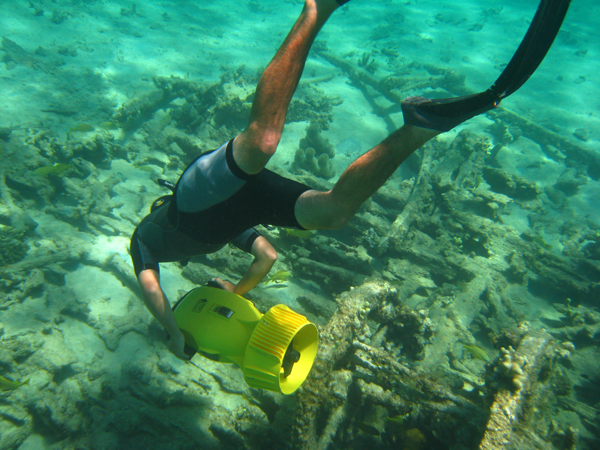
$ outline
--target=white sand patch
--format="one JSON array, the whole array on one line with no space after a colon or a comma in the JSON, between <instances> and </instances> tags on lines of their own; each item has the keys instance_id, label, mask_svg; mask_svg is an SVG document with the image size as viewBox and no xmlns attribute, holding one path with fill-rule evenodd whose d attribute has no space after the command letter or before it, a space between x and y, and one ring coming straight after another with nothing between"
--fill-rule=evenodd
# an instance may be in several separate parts
<instances>
[{"instance_id":1,"label":"white sand patch","mask_svg":"<svg viewBox=\"0 0 600 450\"><path fill-rule=\"evenodd\" d=\"M88 266L81 266L66 276L66 282L75 294L78 300L86 303L91 310L90 314L93 318L97 319L104 314L120 316L124 315L128 313L128 301L132 294L130 290L123 287L121 283L111 274L96 267Z\"/></svg>"},{"instance_id":2,"label":"white sand patch","mask_svg":"<svg viewBox=\"0 0 600 450\"><path fill-rule=\"evenodd\" d=\"M107 352L105 344L100 338L94 329L80 321L74 320L69 320L68 325L64 324L61 327L62 334L66 345L77 357L80 363L87 366L91 363L94 357L102 356Z\"/></svg>"},{"instance_id":3,"label":"white sand patch","mask_svg":"<svg viewBox=\"0 0 600 450\"><path fill-rule=\"evenodd\" d=\"M511 173L515 173L535 183L542 188L545 186L554 184L565 169L564 165L548 158L542 151L539 145L527 138L521 137L517 142L505 147L499 152L496 158L504 169Z\"/></svg>"}]
</instances>

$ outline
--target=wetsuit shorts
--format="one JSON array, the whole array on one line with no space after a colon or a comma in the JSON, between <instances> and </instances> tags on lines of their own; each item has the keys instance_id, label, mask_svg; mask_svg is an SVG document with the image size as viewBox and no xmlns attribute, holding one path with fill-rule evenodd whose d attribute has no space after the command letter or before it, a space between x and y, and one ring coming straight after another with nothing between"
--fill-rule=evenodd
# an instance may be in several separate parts
<instances>
[{"instance_id":1,"label":"wetsuit shorts","mask_svg":"<svg viewBox=\"0 0 600 450\"><path fill-rule=\"evenodd\" d=\"M260 224L303 229L297 221L294 211L295 204L300 195L311 188L303 184L286 178L266 169L255 175L249 175L242 171L233 159L233 139L216 150L203 154L190 164L179 179L173 196L143 219L132 236L130 250L137 276L144 269L158 270L158 263L163 262L188 260L193 256L215 252L230 243L249 253L254 241L260 234L253 228Z\"/></svg>"}]
</instances>

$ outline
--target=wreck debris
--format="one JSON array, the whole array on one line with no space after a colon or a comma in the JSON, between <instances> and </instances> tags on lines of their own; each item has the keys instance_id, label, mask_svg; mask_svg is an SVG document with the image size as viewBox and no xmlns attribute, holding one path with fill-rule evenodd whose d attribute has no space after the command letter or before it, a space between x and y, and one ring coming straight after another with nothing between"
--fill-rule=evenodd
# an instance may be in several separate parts
<instances>
[{"instance_id":1,"label":"wreck debris","mask_svg":"<svg viewBox=\"0 0 600 450\"><path fill-rule=\"evenodd\" d=\"M511 348L504 351L493 371L512 378L512 388L501 387L495 395L484 437L479 448L485 450L508 448L534 448L538 448L543 439L527 430L527 422L535 419L531 416L535 415L536 403L543 402L544 391L549 390L546 382L550 374L553 362L553 349L554 341L551 336L544 332L531 331L524 337L516 351ZM543 443L541 448L551 448L551 444Z\"/></svg>"},{"instance_id":2,"label":"wreck debris","mask_svg":"<svg viewBox=\"0 0 600 450\"><path fill-rule=\"evenodd\" d=\"M319 352L310 375L298 394L298 406L294 420L296 433L294 447L300 449L326 449L333 437L340 423L345 417L345 401L352 378L352 373L347 371L333 372L333 368L350 346L354 335L360 334L365 322L368 312L395 292L388 284L368 283L342 295L338 302L338 309L325 328L320 333ZM326 427L318 423L325 404L330 412ZM320 437L318 433L319 428L325 431ZM327 398L324 404L322 396Z\"/></svg>"}]
</instances>

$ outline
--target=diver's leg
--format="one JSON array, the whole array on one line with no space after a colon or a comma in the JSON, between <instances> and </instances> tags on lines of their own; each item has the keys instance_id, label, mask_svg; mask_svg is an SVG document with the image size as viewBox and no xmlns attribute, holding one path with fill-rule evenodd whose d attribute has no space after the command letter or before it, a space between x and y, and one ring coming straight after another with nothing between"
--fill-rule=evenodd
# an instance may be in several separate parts
<instances>
[{"instance_id":1,"label":"diver's leg","mask_svg":"<svg viewBox=\"0 0 600 450\"><path fill-rule=\"evenodd\" d=\"M439 131L408 125L404 125L375 147L360 157L347 168L330 191L324 192L313 190L307 191L300 196L295 205L295 214L299 224L308 229L337 229L343 227L354 215L365 201L374 194L377 190L413 152L437 135Z\"/></svg>"},{"instance_id":2,"label":"diver's leg","mask_svg":"<svg viewBox=\"0 0 600 450\"><path fill-rule=\"evenodd\" d=\"M498 105L501 100L517 90L534 72L549 49L561 25L571 0L541 0L540 5L525 37L514 56L496 82L486 91L477 94L456 98L428 100L422 97L412 97L401 103L405 125L349 166L329 192L307 191L296 201L295 210L297 221L305 228L338 228L344 225L356 212L362 203L372 195L391 175L406 158L427 141L441 132L450 130L459 124Z\"/></svg>"},{"instance_id":3,"label":"diver's leg","mask_svg":"<svg viewBox=\"0 0 600 450\"><path fill-rule=\"evenodd\" d=\"M248 126L234 141L233 152L234 160L243 171L250 174L255 174L261 171L274 153L280 141L288 106L301 76L309 50L316 36L329 17L340 5L336 0L306 0L303 10L289 34L264 72L258 84L253 102Z\"/></svg>"}]
</instances>

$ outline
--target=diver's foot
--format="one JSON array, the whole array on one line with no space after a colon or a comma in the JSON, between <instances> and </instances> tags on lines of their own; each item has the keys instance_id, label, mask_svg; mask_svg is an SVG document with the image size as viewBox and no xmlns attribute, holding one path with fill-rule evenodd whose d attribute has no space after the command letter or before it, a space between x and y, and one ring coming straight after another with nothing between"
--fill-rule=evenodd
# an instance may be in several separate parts
<instances>
[{"instance_id":1,"label":"diver's foot","mask_svg":"<svg viewBox=\"0 0 600 450\"><path fill-rule=\"evenodd\" d=\"M447 119L446 117L440 117L433 115L427 111L427 107L432 105L432 101L426 97L418 96L413 96L405 99L401 104L402 111L405 125L410 125L416 128L424 130L430 130L439 133L449 130L446 123Z\"/></svg>"},{"instance_id":2,"label":"diver's foot","mask_svg":"<svg viewBox=\"0 0 600 450\"><path fill-rule=\"evenodd\" d=\"M405 124L441 132L448 131L469 119L477 115L497 107L500 101L491 90L477 94L454 98L438 99L431 100L424 97L409 97L401 103L401 106Z\"/></svg>"}]
</instances>

